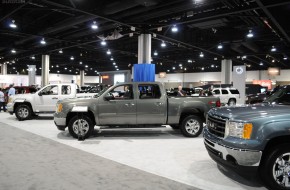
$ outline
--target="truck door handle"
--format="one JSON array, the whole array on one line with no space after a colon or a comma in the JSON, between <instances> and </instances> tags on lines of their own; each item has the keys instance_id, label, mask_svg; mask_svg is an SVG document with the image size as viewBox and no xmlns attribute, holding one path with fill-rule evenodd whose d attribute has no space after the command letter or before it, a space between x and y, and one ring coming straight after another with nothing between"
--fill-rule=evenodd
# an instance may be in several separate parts
<instances>
[{"instance_id":1,"label":"truck door handle","mask_svg":"<svg viewBox=\"0 0 290 190\"><path fill-rule=\"evenodd\" d=\"M57 97L53 97L52 99L59 99Z\"/></svg>"},{"instance_id":2,"label":"truck door handle","mask_svg":"<svg viewBox=\"0 0 290 190\"><path fill-rule=\"evenodd\" d=\"M156 106L160 106L164 103L160 102L156 102L155 104Z\"/></svg>"}]
</instances>

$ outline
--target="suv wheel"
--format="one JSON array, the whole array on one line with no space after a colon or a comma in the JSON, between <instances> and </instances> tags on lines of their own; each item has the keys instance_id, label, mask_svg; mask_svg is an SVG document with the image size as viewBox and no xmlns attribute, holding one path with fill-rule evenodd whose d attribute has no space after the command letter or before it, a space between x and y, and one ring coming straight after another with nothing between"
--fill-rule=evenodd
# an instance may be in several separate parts
<instances>
[{"instance_id":1,"label":"suv wheel","mask_svg":"<svg viewBox=\"0 0 290 190\"><path fill-rule=\"evenodd\" d=\"M269 151L269 155L266 156L265 159L260 167L260 173L261 177L266 185L271 189L280 190L290 190L290 144L283 144L273 148Z\"/></svg>"},{"instance_id":2,"label":"suv wheel","mask_svg":"<svg viewBox=\"0 0 290 190\"><path fill-rule=\"evenodd\" d=\"M235 106L236 104L236 100L234 99L230 99L228 102L228 106Z\"/></svg>"},{"instance_id":3,"label":"suv wheel","mask_svg":"<svg viewBox=\"0 0 290 190\"><path fill-rule=\"evenodd\" d=\"M93 122L92 121L89 117L84 115L85 116L77 117L79 116L75 116L69 121L68 128L70 135L76 138L82 137L83 138L87 138L91 135L94 128Z\"/></svg>"},{"instance_id":4,"label":"suv wheel","mask_svg":"<svg viewBox=\"0 0 290 190\"><path fill-rule=\"evenodd\" d=\"M26 120L31 118L32 112L31 108L27 105L20 105L16 108L15 113L15 114L17 118L19 121Z\"/></svg>"},{"instance_id":5,"label":"suv wheel","mask_svg":"<svg viewBox=\"0 0 290 190\"><path fill-rule=\"evenodd\" d=\"M185 117L182 122L180 126L181 133L185 136L188 137L196 137L200 135L203 129L203 125L202 120L197 116L191 115L186 117Z\"/></svg>"}]
</instances>

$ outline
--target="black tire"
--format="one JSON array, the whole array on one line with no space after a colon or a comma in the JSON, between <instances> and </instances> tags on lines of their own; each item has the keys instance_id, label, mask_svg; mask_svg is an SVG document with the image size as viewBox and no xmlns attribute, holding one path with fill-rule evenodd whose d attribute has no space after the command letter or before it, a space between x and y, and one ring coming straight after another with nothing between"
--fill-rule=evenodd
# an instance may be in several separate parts
<instances>
[{"instance_id":1,"label":"black tire","mask_svg":"<svg viewBox=\"0 0 290 190\"><path fill-rule=\"evenodd\" d=\"M81 130L82 133L81 138L85 139L89 137L92 133L94 128L94 125L92 121L88 116L84 115L85 116L75 116L72 118L71 119L68 124L68 128L70 135L74 137L75 138L79 138L78 131L78 121L82 121L82 124L85 125Z\"/></svg>"},{"instance_id":2,"label":"black tire","mask_svg":"<svg viewBox=\"0 0 290 190\"><path fill-rule=\"evenodd\" d=\"M32 108L31 110L30 106L23 104L24 105L19 105L15 110L15 114L17 118L19 121L31 119L32 113Z\"/></svg>"},{"instance_id":3,"label":"black tire","mask_svg":"<svg viewBox=\"0 0 290 190\"><path fill-rule=\"evenodd\" d=\"M180 129L180 126L178 125L171 125L169 126L173 129Z\"/></svg>"},{"instance_id":4,"label":"black tire","mask_svg":"<svg viewBox=\"0 0 290 190\"><path fill-rule=\"evenodd\" d=\"M290 173L289 169L290 165L290 143L279 145L271 149L271 150L267 151L268 155L265 155L261 165L260 166L260 176L263 181L265 184L269 189L282 190L290 190L290 187L285 187L285 182L283 185L283 176L286 178L290 181ZM282 160L283 158L284 162L283 164L283 162L277 163L278 160ZM282 172L283 171L284 175L279 175L278 172ZM285 169L284 171L281 169L283 168ZM279 184L279 182L282 182L282 184ZM288 163L288 167L286 166ZM275 170L275 175L274 173Z\"/></svg>"},{"instance_id":5,"label":"black tire","mask_svg":"<svg viewBox=\"0 0 290 190\"><path fill-rule=\"evenodd\" d=\"M232 98L230 100L229 98L228 105L229 106L235 106L236 104L236 100Z\"/></svg>"},{"instance_id":6,"label":"black tire","mask_svg":"<svg viewBox=\"0 0 290 190\"><path fill-rule=\"evenodd\" d=\"M200 135L203 129L203 124L202 119L197 116L192 115L185 117L182 122L180 126L181 133L186 137L196 137Z\"/></svg>"}]
</instances>

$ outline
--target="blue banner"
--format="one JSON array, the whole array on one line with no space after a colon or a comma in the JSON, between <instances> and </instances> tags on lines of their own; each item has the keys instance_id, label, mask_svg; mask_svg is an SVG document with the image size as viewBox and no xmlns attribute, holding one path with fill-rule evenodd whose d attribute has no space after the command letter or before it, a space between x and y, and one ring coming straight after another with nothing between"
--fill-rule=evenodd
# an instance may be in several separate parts
<instances>
[{"instance_id":1,"label":"blue banner","mask_svg":"<svg viewBox=\"0 0 290 190\"><path fill-rule=\"evenodd\" d=\"M155 64L134 64L134 72L133 81L136 82L155 82Z\"/></svg>"}]
</instances>

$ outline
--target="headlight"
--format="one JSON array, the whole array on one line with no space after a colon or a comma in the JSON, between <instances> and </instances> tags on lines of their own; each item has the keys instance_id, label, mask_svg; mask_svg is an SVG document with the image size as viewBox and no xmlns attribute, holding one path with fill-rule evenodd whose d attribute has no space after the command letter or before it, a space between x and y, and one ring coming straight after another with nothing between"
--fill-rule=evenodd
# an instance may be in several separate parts
<instances>
[{"instance_id":1,"label":"headlight","mask_svg":"<svg viewBox=\"0 0 290 190\"><path fill-rule=\"evenodd\" d=\"M253 127L252 123L248 123L238 122L228 121L226 124L225 133L225 137L229 136L236 137L244 139L250 139L252 133L252 129Z\"/></svg>"},{"instance_id":2,"label":"headlight","mask_svg":"<svg viewBox=\"0 0 290 190\"><path fill-rule=\"evenodd\" d=\"M56 107L56 112L58 113L62 111L63 107L64 106L60 103L61 104L57 104Z\"/></svg>"}]
</instances>

